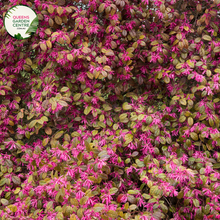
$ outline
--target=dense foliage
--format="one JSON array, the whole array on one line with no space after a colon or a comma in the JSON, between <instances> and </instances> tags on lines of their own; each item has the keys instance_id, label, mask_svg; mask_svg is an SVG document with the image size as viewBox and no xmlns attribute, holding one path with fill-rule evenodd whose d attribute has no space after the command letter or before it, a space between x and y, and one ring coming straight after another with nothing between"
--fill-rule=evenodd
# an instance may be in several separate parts
<instances>
[{"instance_id":1,"label":"dense foliage","mask_svg":"<svg viewBox=\"0 0 220 220\"><path fill-rule=\"evenodd\" d=\"M220 43L219 16L220 0L189 0L185 1L181 0L53 0L49 1L3 0L0 4L0 105L0 190L1 200L0 213L1 219L35 219L42 220L64 219L75 220L102 219L106 220L117 219L173 219L177 220L188 219L220 219L220 128L220 87ZM18 40L9 36L3 25L3 18L8 8L18 4L30 5L39 17L39 26L37 32L30 39Z\"/></svg>"}]
</instances>

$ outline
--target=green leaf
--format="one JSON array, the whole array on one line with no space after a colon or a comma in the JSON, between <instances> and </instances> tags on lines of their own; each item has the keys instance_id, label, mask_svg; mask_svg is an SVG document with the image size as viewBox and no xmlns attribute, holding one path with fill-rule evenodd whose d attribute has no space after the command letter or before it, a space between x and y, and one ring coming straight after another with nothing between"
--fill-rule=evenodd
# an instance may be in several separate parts
<instances>
[{"instance_id":1,"label":"green leaf","mask_svg":"<svg viewBox=\"0 0 220 220\"><path fill-rule=\"evenodd\" d=\"M139 116L138 114L138 120L140 121L144 119L144 114L140 114Z\"/></svg>"},{"instance_id":2,"label":"green leaf","mask_svg":"<svg viewBox=\"0 0 220 220\"><path fill-rule=\"evenodd\" d=\"M38 18L37 16L31 23L28 29L25 34L31 33L35 33L37 31L37 27L39 23Z\"/></svg>"},{"instance_id":3,"label":"green leaf","mask_svg":"<svg viewBox=\"0 0 220 220\"><path fill-rule=\"evenodd\" d=\"M127 117L127 113L124 113L119 116L120 121L121 121Z\"/></svg>"},{"instance_id":4,"label":"green leaf","mask_svg":"<svg viewBox=\"0 0 220 220\"><path fill-rule=\"evenodd\" d=\"M166 213L168 212L168 210L167 206L162 203L161 205L160 203L160 206L163 212Z\"/></svg>"},{"instance_id":5,"label":"green leaf","mask_svg":"<svg viewBox=\"0 0 220 220\"><path fill-rule=\"evenodd\" d=\"M193 140L196 141L198 140L198 137L197 133L193 132L191 132L190 135Z\"/></svg>"},{"instance_id":6,"label":"green leaf","mask_svg":"<svg viewBox=\"0 0 220 220\"><path fill-rule=\"evenodd\" d=\"M217 168L216 169L220 168L220 163L215 163L213 166L213 168Z\"/></svg>"},{"instance_id":7,"label":"green leaf","mask_svg":"<svg viewBox=\"0 0 220 220\"><path fill-rule=\"evenodd\" d=\"M153 196L157 196L158 194L158 186L152 186L150 189L150 194Z\"/></svg>"},{"instance_id":8,"label":"green leaf","mask_svg":"<svg viewBox=\"0 0 220 220\"><path fill-rule=\"evenodd\" d=\"M157 202L157 199L153 198L149 200L148 203L153 203Z\"/></svg>"},{"instance_id":9,"label":"green leaf","mask_svg":"<svg viewBox=\"0 0 220 220\"><path fill-rule=\"evenodd\" d=\"M82 94L78 93L74 95L74 98L73 96L74 101L78 101L80 99L81 95Z\"/></svg>"},{"instance_id":10,"label":"green leaf","mask_svg":"<svg viewBox=\"0 0 220 220\"><path fill-rule=\"evenodd\" d=\"M39 24L38 17L35 17L31 23L30 26L38 26Z\"/></svg>"},{"instance_id":11,"label":"green leaf","mask_svg":"<svg viewBox=\"0 0 220 220\"><path fill-rule=\"evenodd\" d=\"M67 87L63 87L61 90L61 92L65 92L69 90L69 88Z\"/></svg>"},{"instance_id":12,"label":"green leaf","mask_svg":"<svg viewBox=\"0 0 220 220\"><path fill-rule=\"evenodd\" d=\"M193 199L193 202L194 206L199 207L200 205L198 200L197 199Z\"/></svg>"},{"instance_id":13,"label":"green leaf","mask_svg":"<svg viewBox=\"0 0 220 220\"><path fill-rule=\"evenodd\" d=\"M13 183L17 184L15 185L20 185L21 183L21 181L19 177L17 176L13 176L12 179Z\"/></svg>"},{"instance_id":14,"label":"green leaf","mask_svg":"<svg viewBox=\"0 0 220 220\"><path fill-rule=\"evenodd\" d=\"M55 110L57 106L57 102L53 100L52 103L52 110Z\"/></svg>"},{"instance_id":15,"label":"green leaf","mask_svg":"<svg viewBox=\"0 0 220 220\"><path fill-rule=\"evenodd\" d=\"M150 199L152 197L148 194L144 193L143 195L142 193L143 198L148 199Z\"/></svg>"},{"instance_id":16,"label":"green leaf","mask_svg":"<svg viewBox=\"0 0 220 220\"><path fill-rule=\"evenodd\" d=\"M105 205L101 203L96 203L94 206L93 210L95 211L93 212L100 212L103 208L104 210Z\"/></svg>"},{"instance_id":17,"label":"green leaf","mask_svg":"<svg viewBox=\"0 0 220 220\"><path fill-rule=\"evenodd\" d=\"M85 196L81 198L80 201L80 205L84 205L87 201L89 198L88 196Z\"/></svg>"},{"instance_id":18,"label":"green leaf","mask_svg":"<svg viewBox=\"0 0 220 220\"><path fill-rule=\"evenodd\" d=\"M68 105L68 103L62 100L59 100L58 103L62 106L67 107Z\"/></svg>"},{"instance_id":19,"label":"green leaf","mask_svg":"<svg viewBox=\"0 0 220 220\"><path fill-rule=\"evenodd\" d=\"M103 122L99 121L98 124L100 127L105 128L106 128L106 124Z\"/></svg>"},{"instance_id":20,"label":"green leaf","mask_svg":"<svg viewBox=\"0 0 220 220\"><path fill-rule=\"evenodd\" d=\"M177 198L179 199L183 198L184 194L183 190L182 192L181 190L178 194Z\"/></svg>"},{"instance_id":21,"label":"green leaf","mask_svg":"<svg viewBox=\"0 0 220 220\"><path fill-rule=\"evenodd\" d=\"M136 159L135 161L138 167L145 167L145 166L144 162L139 160L140 159Z\"/></svg>"},{"instance_id":22,"label":"green leaf","mask_svg":"<svg viewBox=\"0 0 220 220\"><path fill-rule=\"evenodd\" d=\"M86 146L86 149L89 153L92 149L89 143L87 143L89 142L85 140L85 142L84 142Z\"/></svg>"},{"instance_id":23,"label":"green leaf","mask_svg":"<svg viewBox=\"0 0 220 220\"><path fill-rule=\"evenodd\" d=\"M133 140L133 135L131 134L126 134L124 138L126 141L129 140Z\"/></svg>"},{"instance_id":24,"label":"green leaf","mask_svg":"<svg viewBox=\"0 0 220 220\"><path fill-rule=\"evenodd\" d=\"M163 137L158 138L160 139L160 143L164 145L166 144L166 139Z\"/></svg>"},{"instance_id":25,"label":"green leaf","mask_svg":"<svg viewBox=\"0 0 220 220\"><path fill-rule=\"evenodd\" d=\"M40 124L42 124L46 121L48 121L48 118L45 116L43 116L40 120L36 121Z\"/></svg>"},{"instance_id":26,"label":"green leaf","mask_svg":"<svg viewBox=\"0 0 220 220\"><path fill-rule=\"evenodd\" d=\"M12 212L16 212L17 210L17 206L13 205L10 205L6 207L9 208Z\"/></svg>"},{"instance_id":27,"label":"green leaf","mask_svg":"<svg viewBox=\"0 0 220 220\"><path fill-rule=\"evenodd\" d=\"M60 131L56 133L54 137L56 139L58 139L63 135L64 131Z\"/></svg>"},{"instance_id":28,"label":"green leaf","mask_svg":"<svg viewBox=\"0 0 220 220\"><path fill-rule=\"evenodd\" d=\"M104 104L103 103L103 107L105 111L109 111L113 108L109 106L110 105Z\"/></svg>"},{"instance_id":29,"label":"green leaf","mask_svg":"<svg viewBox=\"0 0 220 220\"><path fill-rule=\"evenodd\" d=\"M27 131L26 130L25 135L28 139L30 139L30 135L29 131Z\"/></svg>"},{"instance_id":30,"label":"green leaf","mask_svg":"<svg viewBox=\"0 0 220 220\"><path fill-rule=\"evenodd\" d=\"M139 193L139 191L137 190L128 190L128 194L134 194L134 195Z\"/></svg>"},{"instance_id":31,"label":"green leaf","mask_svg":"<svg viewBox=\"0 0 220 220\"><path fill-rule=\"evenodd\" d=\"M181 99L179 100L180 104L185 105L186 105L186 99L182 98L184 99Z\"/></svg>"},{"instance_id":32,"label":"green leaf","mask_svg":"<svg viewBox=\"0 0 220 220\"><path fill-rule=\"evenodd\" d=\"M133 204L129 206L129 210L131 210L131 211L136 209L137 207L137 205Z\"/></svg>"},{"instance_id":33,"label":"green leaf","mask_svg":"<svg viewBox=\"0 0 220 220\"><path fill-rule=\"evenodd\" d=\"M86 88L83 92L83 93L87 93L90 92L91 89L90 88Z\"/></svg>"},{"instance_id":34,"label":"green leaf","mask_svg":"<svg viewBox=\"0 0 220 220\"><path fill-rule=\"evenodd\" d=\"M33 128L37 122L37 120L34 120L29 123L29 128Z\"/></svg>"},{"instance_id":35,"label":"green leaf","mask_svg":"<svg viewBox=\"0 0 220 220\"><path fill-rule=\"evenodd\" d=\"M203 168L200 169L200 174L205 174L205 169Z\"/></svg>"},{"instance_id":36,"label":"green leaf","mask_svg":"<svg viewBox=\"0 0 220 220\"><path fill-rule=\"evenodd\" d=\"M19 33L13 36L15 37L15 38L19 40L25 39L20 35L22 34Z\"/></svg>"},{"instance_id":37,"label":"green leaf","mask_svg":"<svg viewBox=\"0 0 220 220\"><path fill-rule=\"evenodd\" d=\"M65 219L64 218L63 213L62 212L58 212L56 216L56 219L61 220Z\"/></svg>"},{"instance_id":38,"label":"green leaf","mask_svg":"<svg viewBox=\"0 0 220 220\"><path fill-rule=\"evenodd\" d=\"M132 106L130 105L126 102L125 103L124 102L122 106L123 110L128 110L132 109Z\"/></svg>"},{"instance_id":39,"label":"green leaf","mask_svg":"<svg viewBox=\"0 0 220 220\"><path fill-rule=\"evenodd\" d=\"M115 194L118 190L118 188L114 187L110 189L109 192L111 195Z\"/></svg>"},{"instance_id":40,"label":"green leaf","mask_svg":"<svg viewBox=\"0 0 220 220\"><path fill-rule=\"evenodd\" d=\"M91 106L89 106L85 108L84 113L86 115L88 115L91 110Z\"/></svg>"},{"instance_id":41,"label":"green leaf","mask_svg":"<svg viewBox=\"0 0 220 220\"><path fill-rule=\"evenodd\" d=\"M26 32L25 34L31 33L35 33L37 31L37 27L35 26L30 26Z\"/></svg>"},{"instance_id":42,"label":"green leaf","mask_svg":"<svg viewBox=\"0 0 220 220\"><path fill-rule=\"evenodd\" d=\"M183 114L179 119L180 124L181 123L185 121L186 119L186 118Z\"/></svg>"},{"instance_id":43,"label":"green leaf","mask_svg":"<svg viewBox=\"0 0 220 220\"><path fill-rule=\"evenodd\" d=\"M6 206L7 205L9 204L9 201L3 198L2 197L1 202L2 204Z\"/></svg>"},{"instance_id":44,"label":"green leaf","mask_svg":"<svg viewBox=\"0 0 220 220\"><path fill-rule=\"evenodd\" d=\"M146 118L146 122L148 125L151 124L151 123L153 120L151 116L149 116Z\"/></svg>"},{"instance_id":45,"label":"green leaf","mask_svg":"<svg viewBox=\"0 0 220 220\"><path fill-rule=\"evenodd\" d=\"M207 41L211 41L213 39L208 35L204 35L202 38Z\"/></svg>"},{"instance_id":46,"label":"green leaf","mask_svg":"<svg viewBox=\"0 0 220 220\"><path fill-rule=\"evenodd\" d=\"M205 206L204 214L205 212L206 216L210 211L210 205L209 204Z\"/></svg>"},{"instance_id":47,"label":"green leaf","mask_svg":"<svg viewBox=\"0 0 220 220\"><path fill-rule=\"evenodd\" d=\"M108 158L108 152L106 150L102 150L98 155L98 157L103 158L107 156Z\"/></svg>"},{"instance_id":48,"label":"green leaf","mask_svg":"<svg viewBox=\"0 0 220 220\"><path fill-rule=\"evenodd\" d=\"M47 203L46 209L48 210L52 209L53 205L53 201L51 201Z\"/></svg>"},{"instance_id":49,"label":"green leaf","mask_svg":"<svg viewBox=\"0 0 220 220\"><path fill-rule=\"evenodd\" d=\"M45 116L44 115L41 119L44 121L48 121L48 118Z\"/></svg>"},{"instance_id":50,"label":"green leaf","mask_svg":"<svg viewBox=\"0 0 220 220\"><path fill-rule=\"evenodd\" d=\"M166 178L166 175L164 173L160 173L157 177L162 179Z\"/></svg>"},{"instance_id":51,"label":"green leaf","mask_svg":"<svg viewBox=\"0 0 220 220\"><path fill-rule=\"evenodd\" d=\"M49 141L49 138L45 138L44 140L43 138L42 145L45 146L46 146Z\"/></svg>"}]
</instances>

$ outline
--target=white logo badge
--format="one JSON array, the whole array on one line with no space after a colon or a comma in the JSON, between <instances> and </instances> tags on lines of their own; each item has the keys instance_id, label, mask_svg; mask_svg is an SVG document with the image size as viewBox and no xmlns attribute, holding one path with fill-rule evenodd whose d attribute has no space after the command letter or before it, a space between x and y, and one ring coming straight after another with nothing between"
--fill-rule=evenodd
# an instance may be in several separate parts
<instances>
[{"instance_id":1,"label":"white logo badge","mask_svg":"<svg viewBox=\"0 0 220 220\"><path fill-rule=\"evenodd\" d=\"M17 39L24 39L28 38L37 31L37 27L39 23L37 14L28 6L24 5L18 5L11 7L6 13L4 17L4 26L7 32L13 37Z\"/></svg>"}]
</instances>

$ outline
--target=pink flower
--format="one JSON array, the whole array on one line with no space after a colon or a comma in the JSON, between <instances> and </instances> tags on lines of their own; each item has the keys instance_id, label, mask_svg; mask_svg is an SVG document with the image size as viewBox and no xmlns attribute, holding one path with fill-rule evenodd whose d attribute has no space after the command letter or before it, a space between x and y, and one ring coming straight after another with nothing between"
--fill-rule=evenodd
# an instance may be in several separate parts
<instances>
[{"instance_id":1,"label":"pink flower","mask_svg":"<svg viewBox=\"0 0 220 220\"><path fill-rule=\"evenodd\" d=\"M107 164L105 163L107 162L102 161L104 160L99 160L98 163L98 168L100 169Z\"/></svg>"},{"instance_id":2,"label":"pink flower","mask_svg":"<svg viewBox=\"0 0 220 220\"><path fill-rule=\"evenodd\" d=\"M112 198L110 194L105 194L101 196L102 202L102 203L106 203L107 207L111 202Z\"/></svg>"}]
</instances>

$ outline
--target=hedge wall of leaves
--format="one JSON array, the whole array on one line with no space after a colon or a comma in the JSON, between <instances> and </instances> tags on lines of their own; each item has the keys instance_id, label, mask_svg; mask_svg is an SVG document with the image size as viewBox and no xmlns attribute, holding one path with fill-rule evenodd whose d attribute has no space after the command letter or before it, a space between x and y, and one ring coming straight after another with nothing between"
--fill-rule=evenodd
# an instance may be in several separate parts
<instances>
[{"instance_id":1,"label":"hedge wall of leaves","mask_svg":"<svg viewBox=\"0 0 220 220\"><path fill-rule=\"evenodd\" d=\"M0 218L20 220L34 219L41 220L99 220L128 219L139 220L170 219L179 220L220 219L220 131L219 127L220 105L220 41L219 18L220 0L95 0L59 0L55 1L25 0L1 1L0 2L0 166ZM19 4L30 5L38 15L39 23L37 32L30 39L18 40L9 36L3 25L3 18L8 8Z\"/></svg>"}]
</instances>

